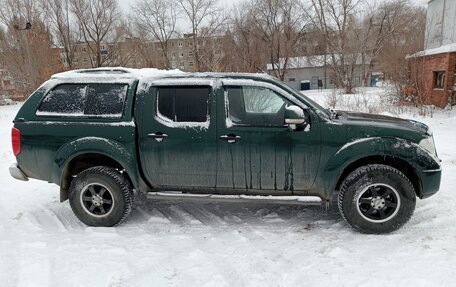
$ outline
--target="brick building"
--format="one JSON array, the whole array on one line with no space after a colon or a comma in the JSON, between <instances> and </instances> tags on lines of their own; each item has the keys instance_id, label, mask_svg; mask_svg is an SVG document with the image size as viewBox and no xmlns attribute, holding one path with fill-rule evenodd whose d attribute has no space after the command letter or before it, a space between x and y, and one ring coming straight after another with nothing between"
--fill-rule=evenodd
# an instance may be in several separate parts
<instances>
[{"instance_id":1,"label":"brick building","mask_svg":"<svg viewBox=\"0 0 456 287\"><path fill-rule=\"evenodd\" d=\"M422 91L424 99L424 103L433 104L442 108L448 104L455 105L456 103L456 44L452 44L434 49L426 50L409 58L411 69L411 80L416 83L417 87Z\"/></svg>"},{"instance_id":2,"label":"brick building","mask_svg":"<svg viewBox=\"0 0 456 287\"><path fill-rule=\"evenodd\" d=\"M425 50L417 53L409 57L410 71L410 79L416 86L421 93L423 103L435 105L442 108L449 104L456 105L456 1L436 0L430 0L428 4L427 16L426 23Z\"/></svg>"}]
</instances>

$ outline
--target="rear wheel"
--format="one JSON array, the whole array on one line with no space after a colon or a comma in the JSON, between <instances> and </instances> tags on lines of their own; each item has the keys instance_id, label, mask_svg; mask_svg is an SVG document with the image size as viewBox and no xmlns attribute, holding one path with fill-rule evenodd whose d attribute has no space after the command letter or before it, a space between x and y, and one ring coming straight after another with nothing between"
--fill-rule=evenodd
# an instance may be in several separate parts
<instances>
[{"instance_id":1,"label":"rear wheel","mask_svg":"<svg viewBox=\"0 0 456 287\"><path fill-rule=\"evenodd\" d=\"M81 221L90 226L113 226L124 221L131 211L133 203L133 192L130 184L123 174L113 168L102 166L97 166L83 171L74 178L70 186L69 193L69 199L70 205L74 213Z\"/></svg>"},{"instance_id":2,"label":"rear wheel","mask_svg":"<svg viewBox=\"0 0 456 287\"><path fill-rule=\"evenodd\" d=\"M347 176L341 188L338 198L338 205L340 213L350 226L356 230L365 233L388 233L396 230L403 226L411 217L415 209L416 197L413 185L405 175L395 168L386 165L374 164L358 168Z\"/></svg>"}]
</instances>

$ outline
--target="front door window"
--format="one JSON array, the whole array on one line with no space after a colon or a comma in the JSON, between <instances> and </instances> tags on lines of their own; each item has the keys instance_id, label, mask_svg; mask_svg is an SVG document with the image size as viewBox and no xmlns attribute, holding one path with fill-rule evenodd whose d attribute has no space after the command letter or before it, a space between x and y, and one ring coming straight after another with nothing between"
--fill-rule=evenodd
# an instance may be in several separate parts
<instances>
[{"instance_id":1,"label":"front door window","mask_svg":"<svg viewBox=\"0 0 456 287\"><path fill-rule=\"evenodd\" d=\"M233 125L242 126L275 127L284 127L284 116L287 103L277 93L270 89L264 87L250 86L231 86L226 88L227 112L229 122Z\"/></svg>"}]
</instances>

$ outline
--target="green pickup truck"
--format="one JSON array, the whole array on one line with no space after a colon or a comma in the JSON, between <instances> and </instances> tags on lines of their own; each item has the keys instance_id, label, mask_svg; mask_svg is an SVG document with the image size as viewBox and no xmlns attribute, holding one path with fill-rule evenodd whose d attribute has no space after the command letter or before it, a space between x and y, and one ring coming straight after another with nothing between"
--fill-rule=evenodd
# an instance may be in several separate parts
<instances>
[{"instance_id":1,"label":"green pickup truck","mask_svg":"<svg viewBox=\"0 0 456 287\"><path fill-rule=\"evenodd\" d=\"M440 186L441 170L432 135L427 126L419 122L384 116L327 110L268 75L250 74L188 73L150 69L101 68L66 72L55 75L30 96L17 113L12 130L12 143L17 162L10 167L10 175L19 180L37 179L59 184L61 201L69 200L71 208L80 220L89 226L111 226L121 223L133 209L134 191L141 193L178 191L187 194L206 194L272 196L317 196L324 202L337 204L343 218L356 230L366 233L388 233L400 228L409 220L415 209L416 198L426 198L437 192Z\"/></svg>"}]
</instances>

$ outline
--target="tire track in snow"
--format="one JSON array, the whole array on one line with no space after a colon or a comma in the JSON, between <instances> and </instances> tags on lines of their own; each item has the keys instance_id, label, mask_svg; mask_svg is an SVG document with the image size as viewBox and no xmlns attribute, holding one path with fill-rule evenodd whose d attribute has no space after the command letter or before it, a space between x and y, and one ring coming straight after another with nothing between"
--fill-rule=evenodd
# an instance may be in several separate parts
<instances>
[{"instance_id":1,"label":"tire track in snow","mask_svg":"<svg viewBox=\"0 0 456 287\"><path fill-rule=\"evenodd\" d=\"M220 202L214 201L215 202L201 204L197 202L163 200L145 201L133 211L131 219L125 223L131 223L140 225L144 227L150 223L157 224L198 225L212 227L216 227L225 225L234 226L240 226L249 225L252 227L258 227L267 226L272 229L282 230L283 226L292 227L296 229L308 228L308 226L317 226L319 221L325 224L331 225L340 220L339 216L335 217L331 214L320 207L301 206L291 205L280 205L255 203Z\"/></svg>"},{"instance_id":2,"label":"tire track in snow","mask_svg":"<svg viewBox=\"0 0 456 287\"><path fill-rule=\"evenodd\" d=\"M183 204L180 206L182 210L191 215L203 224L209 226L217 226L224 225L227 223L224 221L218 216L211 211L207 209L204 205L200 206L195 204Z\"/></svg>"},{"instance_id":3,"label":"tire track in snow","mask_svg":"<svg viewBox=\"0 0 456 287\"><path fill-rule=\"evenodd\" d=\"M66 204L54 203L46 204L40 208L36 208L25 213L28 220L35 224L42 229L48 229L52 230L56 229L60 231L66 231L72 229L82 229L86 226L80 222L72 212L70 207Z\"/></svg>"}]
</instances>

